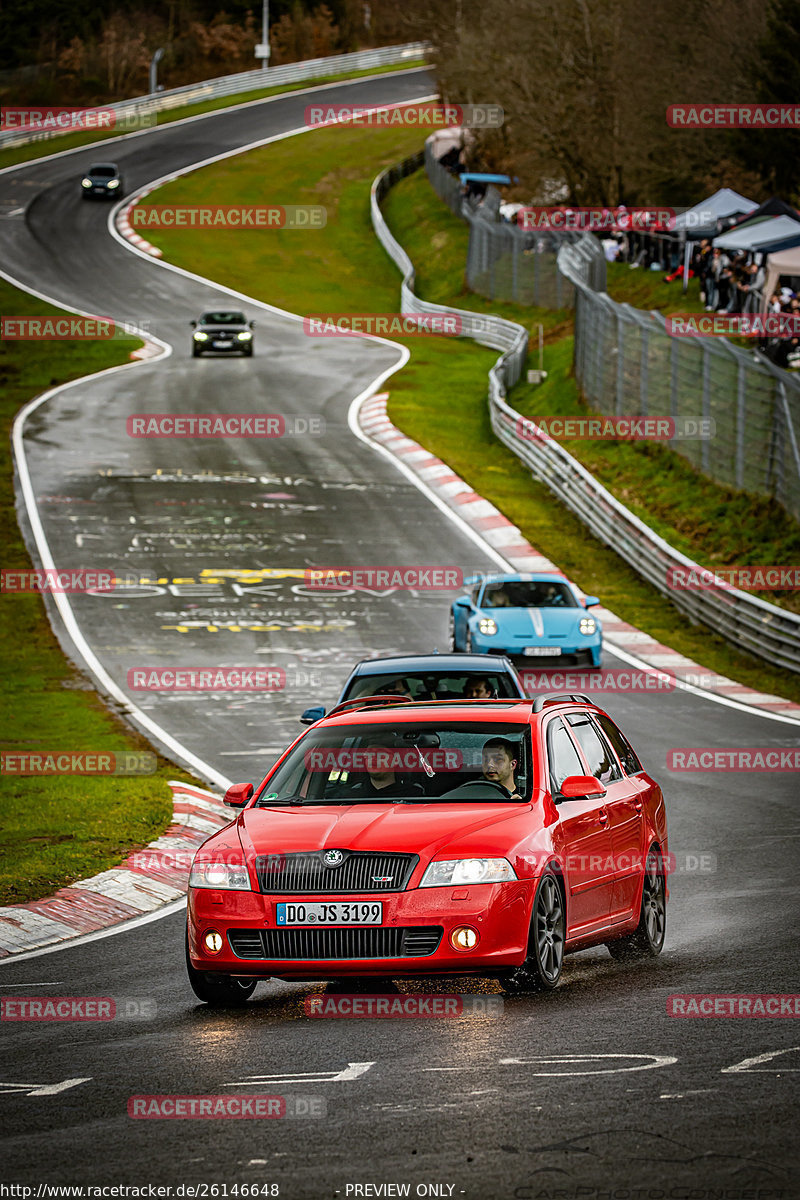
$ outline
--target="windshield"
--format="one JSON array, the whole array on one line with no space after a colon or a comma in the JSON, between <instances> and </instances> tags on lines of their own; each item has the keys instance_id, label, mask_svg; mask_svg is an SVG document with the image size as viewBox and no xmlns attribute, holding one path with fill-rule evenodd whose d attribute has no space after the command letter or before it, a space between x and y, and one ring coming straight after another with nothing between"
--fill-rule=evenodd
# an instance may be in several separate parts
<instances>
[{"instance_id":1,"label":"windshield","mask_svg":"<svg viewBox=\"0 0 800 1200\"><path fill-rule=\"evenodd\" d=\"M372 673L354 678L343 699L352 699L373 695L394 694L421 700L517 698L519 693L509 675L495 670L466 672L454 670L450 671L427 671L411 674L394 671L378 674Z\"/></svg>"},{"instance_id":2,"label":"windshield","mask_svg":"<svg viewBox=\"0 0 800 1200\"><path fill-rule=\"evenodd\" d=\"M240 312L211 312L205 314L201 317L200 324L223 325L246 324L245 315Z\"/></svg>"},{"instance_id":3,"label":"windshield","mask_svg":"<svg viewBox=\"0 0 800 1200\"><path fill-rule=\"evenodd\" d=\"M468 722L428 722L369 724L357 723L310 730L267 782L256 806L366 803L503 802L528 799L531 784L530 743L527 724Z\"/></svg>"},{"instance_id":4,"label":"windshield","mask_svg":"<svg viewBox=\"0 0 800 1200\"><path fill-rule=\"evenodd\" d=\"M117 173L117 169L112 165L97 164L90 167L89 175L90 174L100 177L114 177Z\"/></svg>"},{"instance_id":5,"label":"windshield","mask_svg":"<svg viewBox=\"0 0 800 1200\"><path fill-rule=\"evenodd\" d=\"M555 582L513 581L486 583L480 607L487 609L504 607L519 608L549 608L553 607L576 608L581 607L568 584Z\"/></svg>"}]
</instances>

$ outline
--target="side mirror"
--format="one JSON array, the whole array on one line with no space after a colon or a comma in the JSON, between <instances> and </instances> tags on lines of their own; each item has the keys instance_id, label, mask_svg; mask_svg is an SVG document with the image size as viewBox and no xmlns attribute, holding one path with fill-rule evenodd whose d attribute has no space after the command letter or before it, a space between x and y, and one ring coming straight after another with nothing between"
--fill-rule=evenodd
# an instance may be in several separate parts
<instances>
[{"instance_id":1,"label":"side mirror","mask_svg":"<svg viewBox=\"0 0 800 1200\"><path fill-rule=\"evenodd\" d=\"M584 599L584 606L587 608L601 604L600 603L599 598L594 596L586 596Z\"/></svg>"},{"instance_id":2,"label":"side mirror","mask_svg":"<svg viewBox=\"0 0 800 1200\"><path fill-rule=\"evenodd\" d=\"M565 779L561 785L560 794L565 799L576 798L587 798L591 796L602 796L606 794L606 788L597 778L589 776L570 776Z\"/></svg>"},{"instance_id":3,"label":"side mirror","mask_svg":"<svg viewBox=\"0 0 800 1200\"><path fill-rule=\"evenodd\" d=\"M224 796L223 801L226 805L233 807L242 807L252 798L254 791L254 787L252 783L237 783L228 788Z\"/></svg>"},{"instance_id":4,"label":"side mirror","mask_svg":"<svg viewBox=\"0 0 800 1200\"><path fill-rule=\"evenodd\" d=\"M256 322L253 320L252 319L249 323L249 326L251 329L255 327Z\"/></svg>"},{"instance_id":5,"label":"side mirror","mask_svg":"<svg viewBox=\"0 0 800 1200\"><path fill-rule=\"evenodd\" d=\"M316 706L308 708L304 711L300 718L300 722L305 725L312 725L324 717L326 710L324 706Z\"/></svg>"},{"instance_id":6,"label":"side mirror","mask_svg":"<svg viewBox=\"0 0 800 1200\"><path fill-rule=\"evenodd\" d=\"M454 605L461 607L468 607L470 603L470 596L460 596L454 601Z\"/></svg>"},{"instance_id":7,"label":"side mirror","mask_svg":"<svg viewBox=\"0 0 800 1200\"><path fill-rule=\"evenodd\" d=\"M190 323L190 325L192 328L196 328L197 326L197 322L194 320L193 319Z\"/></svg>"}]
</instances>

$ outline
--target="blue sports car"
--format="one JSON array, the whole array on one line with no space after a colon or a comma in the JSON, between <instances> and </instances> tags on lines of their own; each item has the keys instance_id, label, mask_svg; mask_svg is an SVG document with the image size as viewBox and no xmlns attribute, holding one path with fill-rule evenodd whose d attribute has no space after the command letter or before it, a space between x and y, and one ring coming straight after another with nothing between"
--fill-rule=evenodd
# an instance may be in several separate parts
<instances>
[{"instance_id":1,"label":"blue sports car","mask_svg":"<svg viewBox=\"0 0 800 1200\"><path fill-rule=\"evenodd\" d=\"M600 668L602 656L602 628L599 620L586 610L599 603L598 597L588 596L582 599L577 589L564 576L553 573L481 576L467 582L471 591L453 602L450 617L451 650L476 654L494 654L549 660Z\"/></svg>"}]
</instances>

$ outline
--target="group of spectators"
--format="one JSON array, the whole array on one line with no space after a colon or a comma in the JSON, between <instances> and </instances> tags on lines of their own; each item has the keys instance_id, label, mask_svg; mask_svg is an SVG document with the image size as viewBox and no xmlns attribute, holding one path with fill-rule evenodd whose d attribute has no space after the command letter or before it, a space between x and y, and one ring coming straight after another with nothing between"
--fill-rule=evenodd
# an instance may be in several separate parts
<instances>
[{"instance_id":1,"label":"group of spectators","mask_svg":"<svg viewBox=\"0 0 800 1200\"><path fill-rule=\"evenodd\" d=\"M711 239L702 239L695 248L691 265L694 274L699 278L702 299L706 310L724 313L753 313L761 310L764 289L767 274L762 255L756 255L752 262L747 251L729 252L718 247L712 247Z\"/></svg>"}]
</instances>

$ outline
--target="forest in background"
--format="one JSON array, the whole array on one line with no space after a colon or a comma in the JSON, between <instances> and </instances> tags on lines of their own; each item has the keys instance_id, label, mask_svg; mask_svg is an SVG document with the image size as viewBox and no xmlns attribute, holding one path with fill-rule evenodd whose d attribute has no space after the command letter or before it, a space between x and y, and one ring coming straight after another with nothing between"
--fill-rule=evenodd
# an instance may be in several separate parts
<instances>
[{"instance_id":1,"label":"forest in background","mask_svg":"<svg viewBox=\"0 0 800 1200\"><path fill-rule=\"evenodd\" d=\"M556 183L573 204L690 204L725 185L761 200L774 193L795 204L800 203L800 130L729 131L669 129L665 109L676 103L775 102L800 106L800 0L661 0L517 0L383 0L270 0L271 65L413 40L432 42L431 63L443 98L456 102L501 104L506 114L502 128L479 134L470 151L471 165L519 176L519 197L544 203ZM167 88L257 67L253 48L260 39L261 4L224 0L224 11L211 0L138 0L100 5L94 0L5 0L0 13L0 101L4 103L96 104L146 93L151 53L164 46L158 81Z\"/></svg>"}]
</instances>

